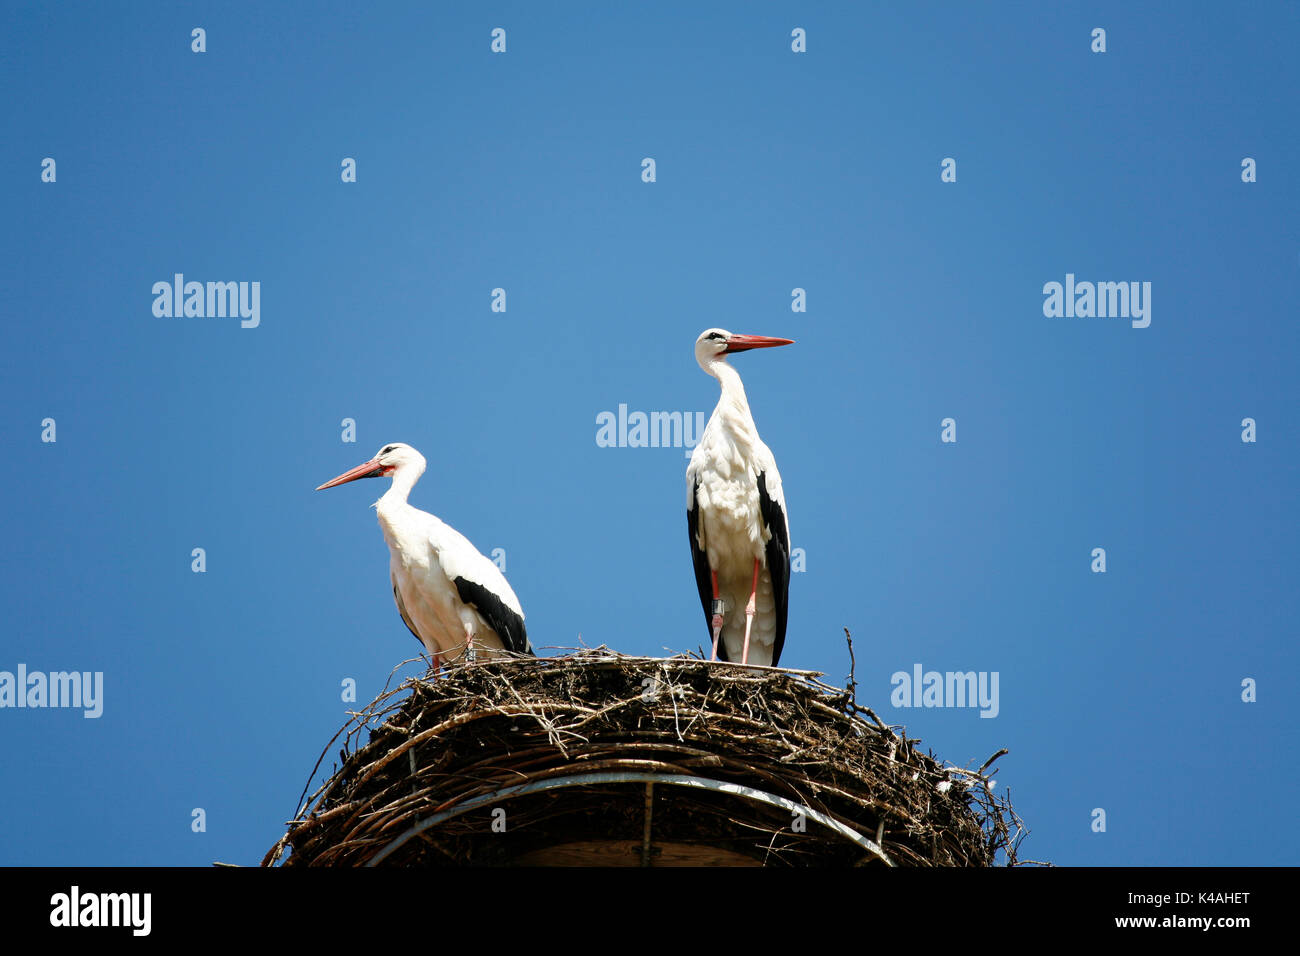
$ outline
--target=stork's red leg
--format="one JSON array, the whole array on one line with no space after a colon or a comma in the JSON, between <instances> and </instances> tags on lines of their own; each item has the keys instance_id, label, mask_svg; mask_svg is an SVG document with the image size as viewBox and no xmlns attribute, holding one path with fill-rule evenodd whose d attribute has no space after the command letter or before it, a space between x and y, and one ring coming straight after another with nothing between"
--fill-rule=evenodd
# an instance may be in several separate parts
<instances>
[{"instance_id":1,"label":"stork's red leg","mask_svg":"<svg viewBox=\"0 0 1300 956\"><path fill-rule=\"evenodd\" d=\"M722 606L719 597L717 574L716 569L712 573L712 589L713 601L712 606L713 612L711 621L713 636L712 661L718 661L718 650L720 635L723 624Z\"/></svg>"},{"instance_id":2,"label":"stork's red leg","mask_svg":"<svg viewBox=\"0 0 1300 956\"><path fill-rule=\"evenodd\" d=\"M756 609L756 594L760 565L760 561L756 558L754 564L754 574L750 597L746 606L746 624L742 657L742 663L747 664L752 622Z\"/></svg>"}]
</instances>

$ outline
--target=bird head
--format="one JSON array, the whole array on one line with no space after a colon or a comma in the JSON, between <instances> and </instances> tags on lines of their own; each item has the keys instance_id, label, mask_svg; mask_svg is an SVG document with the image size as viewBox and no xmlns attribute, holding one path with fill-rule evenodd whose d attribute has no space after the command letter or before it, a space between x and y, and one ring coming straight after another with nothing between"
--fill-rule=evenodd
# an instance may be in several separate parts
<instances>
[{"instance_id":1,"label":"bird head","mask_svg":"<svg viewBox=\"0 0 1300 956\"><path fill-rule=\"evenodd\" d=\"M699 364L707 371L709 365L724 355L753 349L780 346L793 344L793 340L764 336L735 334L723 329L713 328L702 332L695 342L695 355Z\"/></svg>"},{"instance_id":2,"label":"bird head","mask_svg":"<svg viewBox=\"0 0 1300 956\"><path fill-rule=\"evenodd\" d=\"M404 443L390 443L383 446L372 459L355 467L318 487L316 490L322 490L359 479L391 476L399 470L414 466L417 475L423 472L426 464L424 457L412 447Z\"/></svg>"}]
</instances>

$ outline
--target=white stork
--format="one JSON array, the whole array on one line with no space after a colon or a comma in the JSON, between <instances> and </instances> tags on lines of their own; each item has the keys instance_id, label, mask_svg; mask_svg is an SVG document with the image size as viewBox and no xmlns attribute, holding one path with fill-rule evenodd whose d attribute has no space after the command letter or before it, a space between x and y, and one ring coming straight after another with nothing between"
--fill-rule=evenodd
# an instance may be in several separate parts
<instances>
[{"instance_id":1,"label":"white stork","mask_svg":"<svg viewBox=\"0 0 1300 956\"><path fill-rule=\"evenodd\" d=\"M390 572L395 602L406 625L427 650L436 668L465 654L472 661L478 649L533 654L525 630L522 607L499 568L459 533L438 518L407 503L409 493L426 468L426 459L410 445L394 443L385 445L374 458L317 487L318 491L362 478L392 476L392 486L375 504L379 523L391 553Z\"/></svg>"},{"instance_id":2,"label":"white stork","mask_svg":"<svg viewBox=\"0 0 1300 956\"><path fill-rule=\"evenodd\" d=\"M725 355L751 349L793 344L790 339L734 334L721 329L703 331L695 343L695 357L702 369L720 381L722 395L691 457L686 473L688 528L698 590L713 642L712 659L766 665L777 666L786 636L790 566L789 530L781 481L773 455L759 437L739 375L727 362ZM735 610L745 607L743 628Z\"/></svg>"}]
</instances>

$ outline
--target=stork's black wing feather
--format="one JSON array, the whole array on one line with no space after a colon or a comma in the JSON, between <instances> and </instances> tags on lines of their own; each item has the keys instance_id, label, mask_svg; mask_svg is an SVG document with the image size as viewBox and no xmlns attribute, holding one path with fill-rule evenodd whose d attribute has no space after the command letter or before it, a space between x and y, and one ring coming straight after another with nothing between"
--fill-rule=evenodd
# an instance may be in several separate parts
<instances>
[{"instance_id":1,"label":"stork's black wing feather","mask_svg":"<svg viewBox=\"0 0 1300 956\"><path fill-rule=\"evenodd\" d=\"M788 524L781 504L769 495L766 484L766 472L758 474L760 512L771 533L765 548L766 560L772 583L776 618L776 632L771 665L777 667L785 640L787 627L791 551L788 535Z\"/></svg>"},{"instance_id":2,"label":"stork's black wing feather","mask_svg":"<svg viewBox=\"0 0 1300 956\"><path fill-rule=\"evenodd\" d=\"M459 575L453 582L462 601L475 608L501 640L504 647L512 652L530 654L534 653L528 640L522 617L502 602L492 591Z\"/></svg>"},{"instance_id":3,"label":"stork's black wing feather","mask_svg":"<svg viewBox=\"0 0 1300 956\"><path fill-rule=\"evenodd\" d=\"M390 573L390 579L392 583L394 598L398 609L403 621L410 631L423 646L424 642L415 629L404 606L395 578Z\"/></svg>"},{"instance_id":4,"label":"stork's black wing feather","mask_svg":"<svg viewBox=\"0 0 1300 956\"><path fill-rule=\"evenodd\" d=\"M712 574L707 555L698 545L698 529L700 513L698 501L698 491L699 483L697 479L692 486L690 506L687 512L689 537L696 582L706 621L709 645L712 646ZM719 656L725 655L725 650L720 640Z\"/></svg>"}]
</instances>

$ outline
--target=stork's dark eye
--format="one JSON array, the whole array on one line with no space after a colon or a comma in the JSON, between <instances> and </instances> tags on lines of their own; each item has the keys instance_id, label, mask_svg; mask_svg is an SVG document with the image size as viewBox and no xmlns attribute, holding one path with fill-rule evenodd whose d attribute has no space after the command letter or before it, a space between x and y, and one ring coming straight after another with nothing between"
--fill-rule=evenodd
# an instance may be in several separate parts
<instances>
[{"instance_id":1,"label":"stork's dark eye","mask_svg":"<svg viewBox=\"0 0 1300 956\"><path fill-rule=\"evenodd\" d=\"M709 334L708 338L715 340L721 340L725 338L725 336L718 332L714 332Z\"/></svg>"},{"instance_id":2,"label":"stork's dark eye","mask_svg":"<svg viewBox=\"0 0 1300 956\"><path fill-rule=\"evenodd\" d=\"M381 451L381 455L386 455L392 452L396 447L391 445L386 447Z\"/></svg>"}]
</instances>

